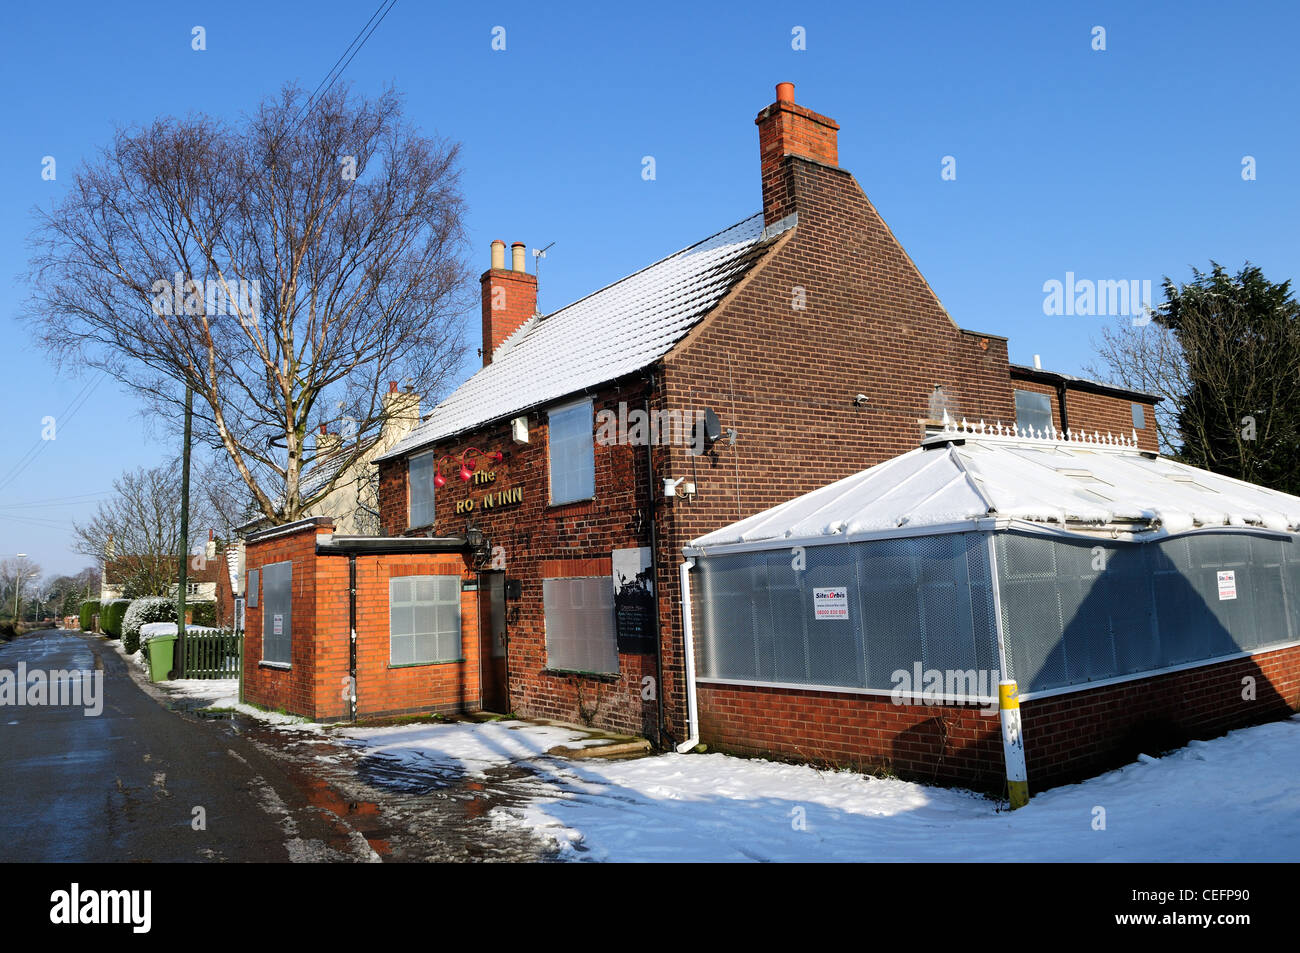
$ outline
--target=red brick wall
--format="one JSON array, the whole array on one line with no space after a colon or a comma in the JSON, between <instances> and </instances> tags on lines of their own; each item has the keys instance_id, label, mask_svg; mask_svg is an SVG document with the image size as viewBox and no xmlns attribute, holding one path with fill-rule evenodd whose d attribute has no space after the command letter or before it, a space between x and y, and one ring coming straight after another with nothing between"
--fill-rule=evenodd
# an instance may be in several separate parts
<instances>
[{"instance_id":1,"label":"red brick wall","mask_svg":"<svg viewBox=\"0 0 1300 953\"><path fill-rule=\"evenodd\" d=\"M259 570L259 587L262 591L260 571L268 564L291 560L292 590L290 668L284 669L262 663L262 646L264 601L259 591L257 606L246 610L246 627L244 649L244 697L246 701L273 710L283 709L291 713L314 717L316 709L317 690L316 677L316 537L318 533L332 533L332 524L327 518L265 539L253 539L246 544L246 570Z\"/></svg>"},{"instance_id":2,"label":"red brick wall","mask_svg":"<svg viewBox=\"0 0 1300 953\"><path fill-rule=\"evenodd\" d=\"M850 767L883 769L918 780L951 782L988 790L1001 789L1005 775L998 716L985 716L974 706L894 705L888 697L777 688L699 684L701 740L714 749L750 756L777 756ZM1229 730L1283 717L1300 710L1300 647L1291 647L1245 658L1021 703L1030 792L1085 778L1134 760L1138 753L1155 754L1193 738L1211 738ZM1243 699L1243 678L1254 678L1255 699Z\"/></svg>"},{"instance_id":3,"label":"red brick wall","mask_svg":"<svg viewBox=\"0 0 1300 953\"><path fill-rule=\"evenodd\" d=\"M1150 747L1180 745L1190 738L1211 738L1228 730L1282 717L1300 710L1300 647L1291 647L1210 666L1203 666L1091 690L1022 702L1022 715L1031 789L1079 780L1134 759L1138 752L1156 754ZM1255 699L1243 699L1244 678L1254 679Z\"/></svg>"}]
</instances>

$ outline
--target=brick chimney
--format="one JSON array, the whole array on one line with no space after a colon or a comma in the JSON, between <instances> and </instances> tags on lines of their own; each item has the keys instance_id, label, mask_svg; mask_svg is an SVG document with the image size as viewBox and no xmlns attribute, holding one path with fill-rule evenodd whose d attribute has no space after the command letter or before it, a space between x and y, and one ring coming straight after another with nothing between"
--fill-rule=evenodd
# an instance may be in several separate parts
<instances>
[{"instance_id":1,"label":"brick chimney","mask_svg":"<svg viewBox=\"0 0 1300 953\"><path fill-rule=\"evenodd\" d=\"M399 440L418 426L420 419L420 396L409 389L399 391L397 381L389 381L389 391L383 396L384 420L381 436L381 443L384 451L396 444Z\"/></svg>"},{"instance_id":2,"label":"brick chimney","mask_svg":"<svg viewBox=\"0 0 1300 953\"><path fill-rule=\"evenodd\" d=\"M497 240L491 243L491 268L483 274L481 279L482 297L482 323L483 335L482 354L484 366L490 364L496 348L533 316L536 310L537 292L537 278L525 271L525 244L517 241L512 246L512 268L505 267L505 242Z\"/></svg>"},{"instance_id":3,"label":"brick chimney","mask_svg":"<svg viewBox=\"0 0 1300 953\"><path fill-rule=\"evenodd\" d=\"M776 86L776 101L760 112L755 121L759 128L764 220L766 225L774 224L797 210L797 195L789 157L797 157L838 168L837 132L840 126L833 120L794 103L794 84L783 82Z\"/></svg>"}]
</instances>

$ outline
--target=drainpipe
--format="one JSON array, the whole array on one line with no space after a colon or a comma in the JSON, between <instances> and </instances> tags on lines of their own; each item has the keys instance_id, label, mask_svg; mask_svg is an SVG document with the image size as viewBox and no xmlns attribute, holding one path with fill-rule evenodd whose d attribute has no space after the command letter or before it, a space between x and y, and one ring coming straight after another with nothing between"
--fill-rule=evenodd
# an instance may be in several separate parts
<instances>
[{"instance_id":1,"label":"drainpipe","mask_svg":"<svg viewBox=\"0 0 1300 953\"><path fill-rule=\"evenodd\" d=\"M1058 403L1061 421L1061 429L1068 433L1069 429L1066 402L1066 397L1067 387L1065 381L1060 381L1057 386Z\"/></svg>"},{"instance_id":2,"label":"drainpipe","mask_svg":"<svg viewBox=\"0 0 1300 953\"><path fill-rule=\"evenodd\" d=\"M656 732L656 745L661 745L663 736L663 686L661 628L659 614L659 588L656 521L656 487L652 456L653 452L653 441L647 441L646 450L648 501L649 542L650 546L652 578L654 582L652 597L654 601L653 608L656 673L656 699L657 709ZM651 420L650 411L650 401L648 395L645 402L646 421ZM649 382L654 386L654 379L652 374Z\"/></svg>"},{"instance_id":3,"label":"drainpipe","mask_svg":"<svg viewBox=\"0 0 1300 953\"><path fill-rule=\"evenodd\" d=\"M695 676L692 617L690 603L690 593L689 572L695 565L695 558L689 557L680 564L681 603L684 639L684 659L687 693L689 738L677 746L678 753L684 753L699 745L698 709Z\"/></svg>"},{"instance_id":4,"label":"drainpipe","mask_svg":"<svg viewBox=\"0 0 1300 953\"><path fill-rule=\"evenodd\" d=\"M349 699L349 720L355 723L357 714L357 643L356 620L357 590L356 555L353 553L348 555L349 569L349 684L350 688Z\"/></svg>"}]
</instances>

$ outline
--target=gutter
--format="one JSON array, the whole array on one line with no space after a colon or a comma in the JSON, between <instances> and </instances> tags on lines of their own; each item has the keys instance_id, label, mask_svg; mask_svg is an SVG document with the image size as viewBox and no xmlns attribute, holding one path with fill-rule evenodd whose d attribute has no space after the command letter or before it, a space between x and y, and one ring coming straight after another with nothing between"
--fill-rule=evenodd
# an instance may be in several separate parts
<instances>
[{"instance_id":1,"label":"gutter","mask_svg":"<svg viewBox=\"0 0 1300 953\"><path fill-rule=\"evenodd\" d=\"M464 536L432 537L392 537L336 536L317 538L316 555L413 554L462 553L468 551L469 545Z\"/></svg>"},{"instance_id":2,"label":"gutter","mask_svg":"<svg viewBox=\"0 0 1300 953\"><path fill-rule=\"evenodd\" d=\"M695 558L689 557L680 564L680 581L684 644L684 660L687 692L689 737L675 748L680 753L685 753L696 747L699 743L698 708L693 640L693 628L690 601L689 571L695 566Z\"/></svg>"}]
</instances>

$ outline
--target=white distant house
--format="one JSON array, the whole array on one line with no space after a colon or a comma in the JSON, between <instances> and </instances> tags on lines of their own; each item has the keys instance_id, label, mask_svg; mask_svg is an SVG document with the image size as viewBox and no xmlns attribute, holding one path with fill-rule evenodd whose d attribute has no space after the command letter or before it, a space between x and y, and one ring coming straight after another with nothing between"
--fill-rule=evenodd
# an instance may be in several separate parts
<instances>
[{"instance_id":1,"label":"white distant house","mask_svg":"<svg viewBox=\"0 0 1300 953\"><path fill-rule=\"evenodd\" d=\"M420 396L412 392L399 390L397 382L390 382L388 391L384 396L384 423L379 436L363 453L354 457L345 442L350 438L347 434L329 433L324 425L316 436L316 460L303 475L301 491L302 498L309 498L338 474L340 469L352 462L327 494L304 510L299 518L326 516L332 518L336 533L350 535L377 535L380 531L377 469L373 460L391 449L415 428L420 422ZM237 528L241 537L267 527L270 523L263 517L259 517ZM239 560L242 567L242 546Z\"/></svg>"}]
</instances>

